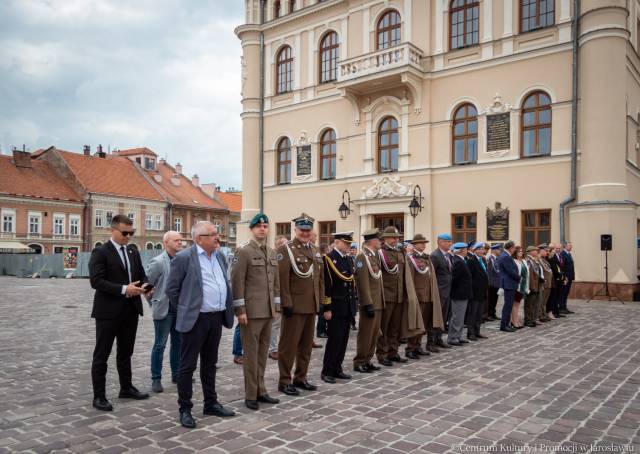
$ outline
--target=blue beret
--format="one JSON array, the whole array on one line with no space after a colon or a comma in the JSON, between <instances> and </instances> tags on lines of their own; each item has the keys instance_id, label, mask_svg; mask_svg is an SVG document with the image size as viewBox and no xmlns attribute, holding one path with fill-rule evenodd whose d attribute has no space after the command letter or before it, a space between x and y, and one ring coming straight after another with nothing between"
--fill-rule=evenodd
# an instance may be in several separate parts
<instances>
[{"instance_id":1,"label":"blue beret","mask_svg":"<svg viewBox=\"0 0 640 454\"><path fill-rule=\"evenodd\" d=\"M468 247L467 243L463 242L458 242L454 244L453 245L453 249L461 249L468 248Z\"/></svg>"},{"instance_id":2,"label":"blue beret","mask_svg":"<svg viewBox=\"0 0 640 454\"><path fill-rule=\"evenodd\" d=\"M491 245L491 250L498 250L503 248L502 244L495 244Z\"/></svg>"},{"instance_id":3,"label":"blue beret","mask_svg":"<svg viewBox=\"0 0 640 454\"><path fill-rule=\"evenodd\" d=\"M250 222L249 227L252 228L258 224L262 223L267 224L269 223L268 217L264 214L263 213L259 213L254 216Z\"/></svg>"},{"instance_id":4,"label":"blue beret","mask_svg":"<svg viewBox=\"0 0 640 454\"><path fill-rule=\"evenodd\" d=\"M439 234L437 237L438 240L452 241L452 239L451 235L447 233L442 233L444 234Z\"/></svg>"}]
</instances>

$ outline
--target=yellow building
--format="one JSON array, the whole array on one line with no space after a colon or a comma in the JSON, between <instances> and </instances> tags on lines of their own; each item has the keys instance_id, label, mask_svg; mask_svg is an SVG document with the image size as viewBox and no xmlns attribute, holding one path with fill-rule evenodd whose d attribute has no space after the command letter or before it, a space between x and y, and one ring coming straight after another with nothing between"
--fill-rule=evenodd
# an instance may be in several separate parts
<instances>
[{"instance_id":1,"label":"yellow building","mask_svg":"<svg viewBox=\"0 0 640 454\"><path fill-rule=\"evenodd\" d=\"M235 30L242 42L243 148L243 209L238 238L247 237L246 222L262 207L276 225L271 234L290 232L292 219L303 210L315 218L321 242L329 242L332 231L354 230L358 236L368 227L395 224L407 238L420 231L433 241L439 232L451 232L456 239L499 241L508 237L525 246L550 241L571 240L577 273L576 294L592 295L604 279L604 253L600 251L601 234L613 234L613 250L609 255L609 276L614 291L628 298L638 282L637 244L640 191L640 58L638 53L640 4L633 0L246 0L246 23ZM344 198L351 211L344 220L337 211ZM415 196L422 208L413 218L409 205ZM577 15L578 34L571 33Z\"/></svg>"}]
</instances>

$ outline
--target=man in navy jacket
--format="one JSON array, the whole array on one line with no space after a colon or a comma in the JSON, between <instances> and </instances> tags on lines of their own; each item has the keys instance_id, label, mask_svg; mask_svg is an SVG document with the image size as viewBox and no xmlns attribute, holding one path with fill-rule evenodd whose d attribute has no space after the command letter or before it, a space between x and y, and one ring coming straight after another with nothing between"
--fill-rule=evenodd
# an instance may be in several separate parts
<instances>
[{"instance_id":1,"label":"man in navy jacket","mask_svg":"<svg viewBox=\"0 0 640 454\"><path fill-rule=\"evenodd\" d=\"M516 263L512 256L515 249L515 243L509 240L504 246L504 250L500 255L496 264L500 277L500 286L503 290L504 294L504 302L502 312L500 327L500 331L511 332L516 332L510 326L510 322L516 289L518 288L520 277Z\"/></svg>"},{"instance_id":2,"label":"man in navy jacket","mask_svg":"<svg viewBox=\"0 0 640 454\"><path fill-rule=\"evenodd\" d=\"M560 256L564 264L564 268L566 280L566 284L562 288L562 298L560 304L560 314L572 314L573 312L567 308L567 302L572 283L575 279L575 268L573 258L571 254L572 246L572 242L566 242L564 246L563 250Z\"/></svg>"}]
</instances>

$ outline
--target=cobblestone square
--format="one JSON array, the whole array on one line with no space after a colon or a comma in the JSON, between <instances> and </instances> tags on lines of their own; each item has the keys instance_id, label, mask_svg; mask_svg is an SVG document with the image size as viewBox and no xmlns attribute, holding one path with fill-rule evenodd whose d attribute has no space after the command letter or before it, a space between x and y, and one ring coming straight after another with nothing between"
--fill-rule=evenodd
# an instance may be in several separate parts
<instances>
[{"instance_id":1,"label":"cobblestone square","mask_svg":"<svg viewBox=\"0 0 640 454\"><path fill-rule=\"evenodd\" d=\"M314 349L310 379L319 384L319 391L292 398L277 392L277 363L269 359L267 383L270 394L282 402L255 412L244 408L242 368L231 361L232 330L224 330L220 351L217 389L221 402L238 412L235 418L203 417L199 379L195 385L194 412L199 427L191 432L179 426L175 387L165 372L165 392L143 401L119 400L115 367L115 348L110 359L107 392L116 409L111 414L93 410L90 367L95 331L93 320L89 317L93 293L87 280L33 280L1 277L0 286L0 452L209 452L261 453L266 452L360 453L459 452L487 451L500 452L585 452L601 448L601 452L637 452L640 448L640 318L639 304L571 301L574 315L513 334L499 332L497 322L485 324L483 329L490 339L370 374L356 374L350 382L331 385L319 381L323 349ZM134 383L140 390L150 390L150 354L154 329L148 309L139 325L133 364ZM345 370L350 373L355 346L355 331L351 335ZM168 370L168 350L164 369Z\"/></svg>"}]
</instances>

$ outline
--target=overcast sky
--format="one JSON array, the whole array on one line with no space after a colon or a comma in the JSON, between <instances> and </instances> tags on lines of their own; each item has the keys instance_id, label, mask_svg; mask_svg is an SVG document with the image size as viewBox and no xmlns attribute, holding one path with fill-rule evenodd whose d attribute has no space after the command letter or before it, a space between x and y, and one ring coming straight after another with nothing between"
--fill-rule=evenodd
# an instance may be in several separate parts
<instances>
[{"instance_id":1,"label":"overcast sky","mask_svg":"<svg viewBox=\"0 0 640 454\"><path fill-rule=\"evenodd\" d=\"M224 187L241 187L240 42L232 31L244 19L241 0L0 0L0 145L3 153L8 154L12 147L25 145L31 150L52 145L64 149L81 152L83 145L124 148L147 146L173 164L181 162L188 177L197 172L202 182L216 182Z\"/></svg>"}]
</instances>

